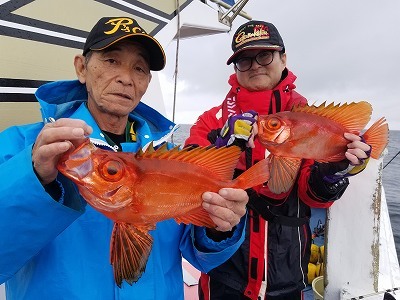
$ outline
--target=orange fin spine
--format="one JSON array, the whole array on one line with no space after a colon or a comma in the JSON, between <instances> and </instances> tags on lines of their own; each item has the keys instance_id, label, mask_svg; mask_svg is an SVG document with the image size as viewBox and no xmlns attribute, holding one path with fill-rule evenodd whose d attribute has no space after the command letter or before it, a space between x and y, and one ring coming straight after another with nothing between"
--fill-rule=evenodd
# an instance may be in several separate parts
<instances>
[{"instance_id":1,"label":"orange fin spine","mask_svg":"<svg viewBox=\"0 0 400 300\"><path fill-rule=\"evenodd\" d=\"M270 165L271 163L270 172L270 179L268 182L268 186L271 192L278 194L289 191L292 187L294 183L301 164L301 159L284 157L278 157L270 154Z\"/></svg>"},{"instance_id":2,"label":"orange fin spine","mask_svg":"<svg viewBox=\"0 0 400 300\"><path fill-rule=\"evenodd\" d=\"M234 180L234 187L243 189L247 189L259 185L266 183L270 179L269 172L269 159L263 159L258 162L250 168L244 172Z\"/></svg>"},{"instance_id":3,"label":"orange fin spine","mask_svg":"<svg viewBox=\"0 0 400 300\"><path fill-rule=\"evenodd\" d=\"M386 147L388 143L389 139L389 128L385 118L383 117L377 121L363 134L363 138L365 139L366 143L372 147L371 154L371 158L378 159Z\"/></svg>"},{"instance_id":4,"label":"orange fin spine","mask_svg":"<svg viewBox=\"0 0 400 300\"><path fill-rule=\"evenodd\" d=\"M118 287L121 287L123 279L131 285L139 279L144 271L152 246L153 240L147 228L133 227L135 226L125 223L120 223L118 222L114 224L110 246L110 251L111 263L113 267L115 281Z\"/></svg>"},{"instance_id":5,"label":"orange fin spine","mask_svg":"<svg viewBox=\"0 0 400 300\"><path fill-rule=\"evenodd\" d=\"M293 106L292 111L295 112L301 112L308 113L316 115L327 118L340 124L346 129L346 132L350 132L352 133L359 134L362 129L367 125L370 120L372 112L372 108L371 104L365 101L355 102L350 103L338 104L331 103L326 106L326 102L325 102L318 106L312 105L307 105L303 106L299 105Z\"/></svg>"},{"instance_id":6,"label":"orange fin spine","mask_svg":"<svg viewBox=\"0 0 400 300\"><path fill-rule=\"evenodd\" d=\"M182 223L187 224L192 224L198 226L203 226L211 228L217 227L210 217L208 212L206 211L201 207L200 207L188 213L184 216L182 216L174 218L174 219L178 224Z\"/></svg>"},{"instance_id":7,"label":"orange fin spine","mask_svg":"<svg viewBox=\"0 0 400 300\"><path fill-rule=\"evenodd\" d=\"M203 167L208 169L219 178L222 180L231 180L233 175L234 168L235 168L239 159L241 152L240 148L235 146L229 147L220 147L222 148L208 147L184 148L180 150L176 148L169 150L165 147L160 147L159 149L142 152L136 154L136 158L151 159L160 159L181 161Z\"/></svg>"}]
</instances>

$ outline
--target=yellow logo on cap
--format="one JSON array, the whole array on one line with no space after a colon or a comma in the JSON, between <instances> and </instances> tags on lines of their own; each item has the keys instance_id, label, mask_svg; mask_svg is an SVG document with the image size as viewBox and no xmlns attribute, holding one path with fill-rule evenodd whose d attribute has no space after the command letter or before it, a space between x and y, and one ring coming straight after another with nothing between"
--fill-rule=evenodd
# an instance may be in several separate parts
<instances>
[{"instance_id":1,"label":"yellow logo on cap","mask_svg":"<svg viewBox=\"0 0 400 300\"><path fill-rule=\"evenodd\" d=\"M119 30L124 31L128 33L145 33L145 31L141 28L136 26L132 27L128 26L132 24L133 24L133 20L128 18L114 18L116 19L111 19L106 22L105 24L109 24L113 26L111 30L103 32L106 34L111 35L109 34L113 34Z\"/></svg>"},{"instance_id":2,"label":"yellow logo on cap","mask_svg":"<svg viewBox=\"0 0 400 300\"><path fill-rule=\"evenodd\" d=\"M270 35L267 27L263 25L256 25L254 28L253 32L245 32L246 28L241 32L238 33L235 39L236 47L240 46L241 44L256 40L265 39L269 39Z\"/></svg>"}]
</instances>

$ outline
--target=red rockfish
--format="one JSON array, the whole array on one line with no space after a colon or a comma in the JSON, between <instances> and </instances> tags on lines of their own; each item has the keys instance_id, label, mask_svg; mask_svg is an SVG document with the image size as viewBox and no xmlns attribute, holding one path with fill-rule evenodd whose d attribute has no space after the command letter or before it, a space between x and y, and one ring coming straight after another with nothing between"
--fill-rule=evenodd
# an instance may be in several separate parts
<instances>
[{"instance_id":1,"label":"red rockfish","mask_svg":"<svg viewBox=\"0 0 400 300\"><path fill-rule=\"evenodd\" d=\"M269 157L271 162L268 186L271 191L277 194L288 191L293 185L302 159L312 159L319 162L336 162L345 159L345 154L349 141L344 138L345 131L359 135L362 129L366 126L370 119L373 107L367 102L363 101L357 103L333 104L316 106L302 105L294 106L291 111L286 111L268 115L260 115L258 119L258 140L270 153ZM389 129L385 119L381 118L370 127L362 136L367 144L372 147L371 157L377 159L381 154L387 145Z\"/></svg>"},{"instance_id":2,"label":"red rockfish","mask_svg":"<svg viewBox=\"0 0 400 300\"><path fill-rule=\"evenodd\" d=\"M202 207L202 194L207 191L217 192L222 188L238 188L245 189L262 184L269 179L269 160L263 160L232 181L233 172L241 153L239 147L219 148L187 148L180 150L176 148L169 150L164 147L155 150L151 147L145 152L127 153L107 151L96 147L88 141L73 151L64 155L58 163L58 170L67 177L76 183L83 198L94 208L115 222L111 240L110 254L116 283L120 288L124 279L130 284L137 281L144 271L153 241L149 231L155 228L157 222L172 218L178 223L193 224L199 226L216 227L209 215Z\"/></svg>"}]
</instances>

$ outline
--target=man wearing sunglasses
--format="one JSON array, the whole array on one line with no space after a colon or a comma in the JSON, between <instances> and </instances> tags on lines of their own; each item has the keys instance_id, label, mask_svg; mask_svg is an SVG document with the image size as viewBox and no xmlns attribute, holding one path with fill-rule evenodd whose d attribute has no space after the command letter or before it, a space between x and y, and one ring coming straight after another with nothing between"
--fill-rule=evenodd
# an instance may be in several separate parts
<instances>
[{"instance_id":1,"label":"man wearing sunglasses","mask_svg":"<svg viewBox=\"0 0 400 300\"><path fill-rule=\"evenodd\" d=\"M349 163L356 165L368 156L369 145L360 141L360 136L346 134L349 148L357 149L356 155L350 155L348 160L339 163L319 164L311 160L304 160L296 182L291 190L277 195L271 192L266 186L253 188L247 191L249 196L246 239L238 251L227 261L220 266L201 276L199 284L199 299L246 299L291 300L302 299L302 292L307 284L307 269L310 256L311 238L309 223L311 212L310 207L328 207L342 195L348 185L346 176L338 177L334 183L325 182L323 178L348 167ZM265 149L253 138L256 133L255 126L257 114L264 115L291 109L294 104L307 103L306 99L295 91L295 75L286 68L286 55L284 43L276 27L271 23L253 20L240 26L233 37L232 45L233 55L227 60L228 65L233 63L235 73L228 78L231 88L222 104L202 114L191 129L190 135L185 144L206 146L212 144L218 147L233 145L239 145L244 151L235 171L235 177L257 161L266 158ZM219 239L225 239L229 233L221 233Z\"/></svg>"}]
</instances>

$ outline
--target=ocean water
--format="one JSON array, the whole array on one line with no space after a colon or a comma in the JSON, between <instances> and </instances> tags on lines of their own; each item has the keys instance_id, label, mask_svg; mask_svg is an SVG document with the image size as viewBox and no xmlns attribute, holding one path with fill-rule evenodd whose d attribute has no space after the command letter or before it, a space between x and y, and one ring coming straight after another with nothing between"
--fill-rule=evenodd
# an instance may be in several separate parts
<instances>
[{"instance_id":1,"label":"ocean water","mask_svg":"<svg viewBox=\"0 0 400 300\"><path fill-rule=\"evenodd\" d=\"M391 223L396 247L397 255L400 262L400 170L400 153L390 162L389 162L400 150L400 130L394 131L392 130L389 137L388 152L384 158L383 165L384 166L383 173L383 184L386 196ZM173 142L176 144L183 144L185 140L188 136L191 125L187 124L183 124L173 136Z\"/></svg>"},{"instance_id":2,"label":"ocean water","mask_svg":"<svg viewBox=\"0 0 400 300\"><path fill-rule=\"evenodd\" d=\"M395 242L397 254L400 262L400 171L400 154L398 154L400 150L400 131L390 131L388 150L388 154L384 158L383 180L382 179L388 205L389 214L391 222ZM396 153L398 155L395 157Z\"/></svg>"}]
</instances>

